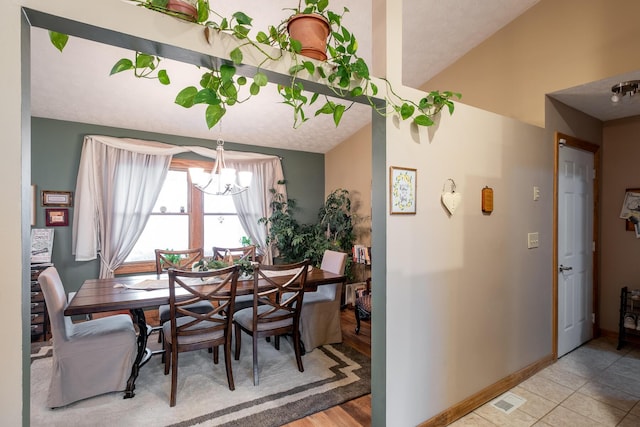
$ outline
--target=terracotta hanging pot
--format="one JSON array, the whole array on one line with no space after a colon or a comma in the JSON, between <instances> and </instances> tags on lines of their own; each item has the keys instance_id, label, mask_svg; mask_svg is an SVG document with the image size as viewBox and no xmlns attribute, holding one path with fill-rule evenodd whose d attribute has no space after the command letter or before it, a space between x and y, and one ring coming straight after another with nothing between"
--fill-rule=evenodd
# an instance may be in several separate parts
<instances>
[{"instance_id":1,"label":"terracotta hanging pot","mask_svg":"<svg viewBox=\"0 0 640 427\"><path fill-rule=\"evenodd\" d=\"M184 18L193 21L197 21L198 15L196 5L198 1L188 0L169 0L166 6L167 10L180 13L186 16Z\"/></svg>"},{"instance_id":2,"label":"terracotta hanging pot","mask_svg":"<svg viewBox=\"0 0 640 427\"><path fill-rule=\"evenodd\" d=\"M290 18L287 29L291 38L299 41L302 45L301 54L311 58L323 61L327 59L326 50L326 43L330 29L329 22L323 16L315 14L299 14Z\"/></svg>"}]
</instances>

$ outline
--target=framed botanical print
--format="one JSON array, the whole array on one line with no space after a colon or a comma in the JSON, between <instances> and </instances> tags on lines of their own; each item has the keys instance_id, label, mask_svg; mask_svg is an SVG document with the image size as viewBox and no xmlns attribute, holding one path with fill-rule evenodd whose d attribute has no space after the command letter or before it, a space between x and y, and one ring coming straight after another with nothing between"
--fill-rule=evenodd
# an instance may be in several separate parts
<instances>
[{"instance_id":1,"label":"framed botanical print","mask_svg":"<svg viewBox=\"0 0 640 427\"><path fill-rule=\"evenodd\" d=\"M417 169L391 166L390 169L390 179L389 183L390 199L390 214L416 214Z\"/></svg>"}]
</instances>

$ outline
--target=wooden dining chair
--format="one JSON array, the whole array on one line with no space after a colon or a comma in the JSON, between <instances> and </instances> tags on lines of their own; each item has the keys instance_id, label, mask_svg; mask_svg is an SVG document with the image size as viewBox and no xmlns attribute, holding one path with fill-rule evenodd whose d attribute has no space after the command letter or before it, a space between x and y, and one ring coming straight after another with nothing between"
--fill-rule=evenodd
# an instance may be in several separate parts
<instances>
[{"instance_id":1,"label":"wooden dining chair","mask_svg":"<svg viewBox=\"0 0 640 427\"><path fill-rule=\"evenodd\" d=\"M256 245L250 245L246 246L233 248L227 247L221 247L213 246L213 258L218 260L225 261L228 257L232 258L234 262L241 261L253 262L257 261L256 256ZM235 306L236 311L246 308L251 307L253 303L253 295L242 295L236 297Z\"/></svg>"},{"instance_id":2,"label":"wooden dining chair","mask_svg":"<svg viewBox=\"0 0 640 427\"><path fill-rule=\"evenodd\" d=\"M193 248L184 250L171 250L155 249L155 257L156 273L159 275L166 272L171 268L183 271L190 271L193 264L203 258L204 252L202 248ZM161 344L163 337L163 332L162 325L169 320L169 305L165 304L158 307L159 326L156 328L152 328L152 331L159 330L158 341ZM194 311L204 313L211 311L210 303L206 301L199 301L195 306L190 308Z\"/></svg>"},{"instance_id":3,"label":"wooden dining chair","mask_svg":"<svg viewBox=\"0 0 640 427\"><path fill-rule=\"evenodd\" d=\"M224 313L233 313L239 270L239 266L231 266L223 269L194 272L169 269L169 293L170 319L163 324L165 355L165 376L171 371L171 384L170 407L176 406L178 354L182 352L213 348L213 363L218 364L218 348L221 344L224 348L225 365L229 389L234 390L231 355L232 318ZM208 312L193 311L194 304L202 301L207 302L209 308ZM185 292L189 297L184 299ZM181 290L177 294L176 289Z\"/></svg>"},{"instance_id":4,"label":"wooden dining chair","mask_svg":"<svg viewBox=\"0 0 640 427\"><path fill-rule=\"evenodd\" d=\"M309 259L298 263L278 265L257 265L254 269L253 303L252 307L236 311L233 317L235 328L235 359L239 361L241 349L241 333L245 332L252 337L253 351L253 375L254 385L259 385L258 352L258 339L273 336L275 348L279 350L279 337L283 335L292 335L297 365L300 372L304 371L301 354L299 322L304 293L304 288L308 271ZM283 298L284 293L288 294L287 298Z\"/></svg>"}]
</instances>

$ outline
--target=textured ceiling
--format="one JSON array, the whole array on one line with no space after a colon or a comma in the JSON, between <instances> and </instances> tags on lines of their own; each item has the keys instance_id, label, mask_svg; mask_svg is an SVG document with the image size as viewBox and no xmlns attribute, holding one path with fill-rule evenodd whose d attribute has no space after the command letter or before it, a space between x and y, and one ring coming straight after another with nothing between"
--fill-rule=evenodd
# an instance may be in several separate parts
<instances>
[{"instance_id":1,"label":"textured ceiling","mask_svg":"<svg viewBox=\"0 0 640 427\"><path fill-rule=\"evenodd\" d=\"M109 77L109 71L118 58L134 56L131 52L73 37L62 54L52 47L44 30L32 28L32 112L34 116L208 139L222 139L239 143L325 153L371 121L371 110L368 106L355 105L344 115L341 125L336 129L330 117L323 116L310 120L298 129L292 129L292 111L281 103L273 87L270 96L261 96L229 110L221 125L209 130L204 122L204 106L185 109L172 103L179 89L198 81L201 72L192 66L168 60L164 62L173 84L163 87L156 81L135 79L130 72ZM418 87L533 5L539 0L405 0L403 33L404 47L403 80L407 86ZM371 58L371 2L359 0L331 0L332 9L339 10L345 5L352 11L345 16L344 23L359 37L359 53L369 62ZM255 31L266 28L268 22L277 22L288 13L282 9L291 6L291 0L271 0L266 7L264 0L238 0L233 2L217 2L216 6L225 17L237 10L260 10L260 14L253 14ZM408 53L408 49L416 46L415 40L426 41L424 49Z\"/></svg>"}]
</instances>

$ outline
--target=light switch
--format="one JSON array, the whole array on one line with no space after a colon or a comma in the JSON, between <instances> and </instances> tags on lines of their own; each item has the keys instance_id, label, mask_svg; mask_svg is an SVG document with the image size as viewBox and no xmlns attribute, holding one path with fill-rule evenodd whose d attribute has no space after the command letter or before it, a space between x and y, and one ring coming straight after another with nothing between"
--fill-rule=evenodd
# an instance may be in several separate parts
<instances>
[{"instance_id":1,"label":"light switch","mask_svg":"<svg viewBox=\"0 0 640 427\"><path fill-rule=\"evenodd\" d=\"M534 186L533 189L533 199L534 201L538 201L540 198L540 189L538 186Z\"/></svg>"},{"instance_id":2,"label":"light switch","mask_svg":"<svg viewBox=\"0 0 640 427\"><path fill-rule=\"evenodd\" d=\"M527 244L528 249L535 248L539 247L539 234L538 232L534 232L532 233L528 233L528 237Z\"/></svg>"}]
</instances>

